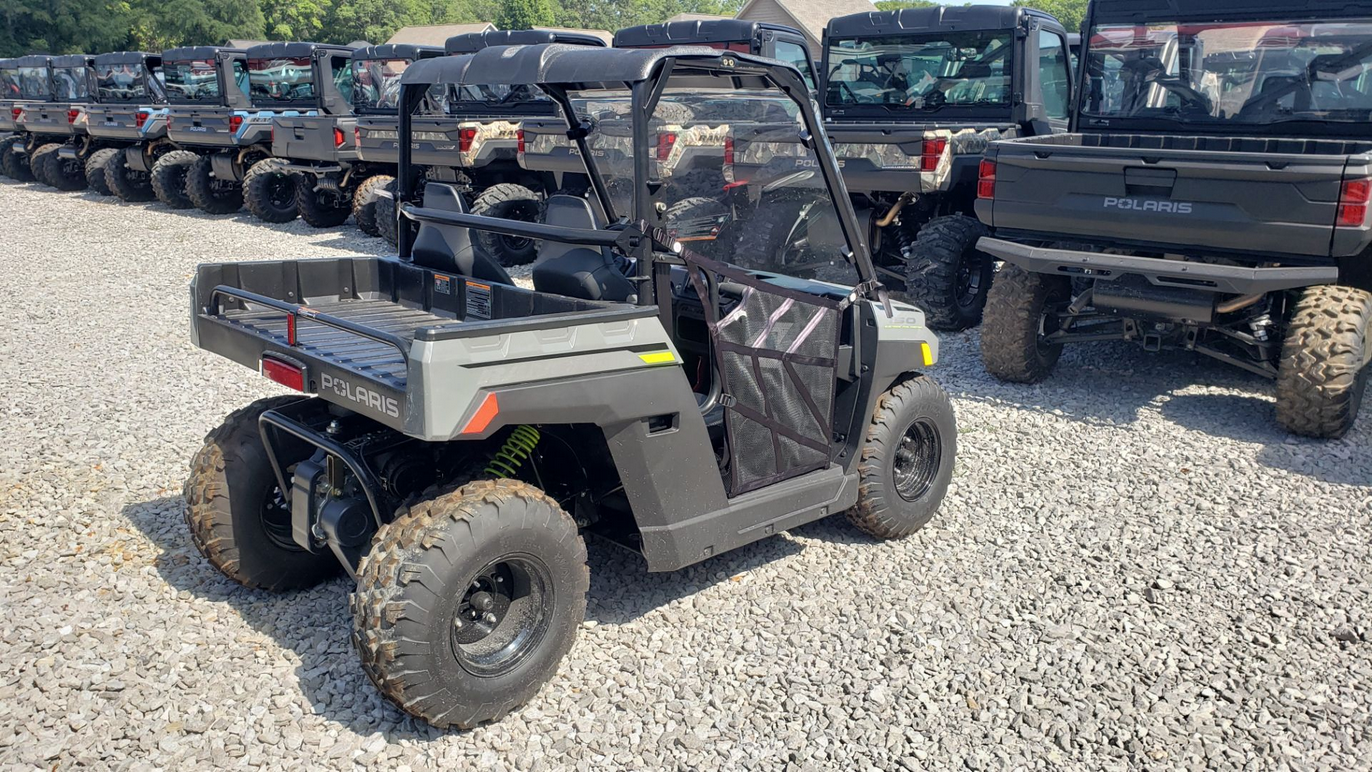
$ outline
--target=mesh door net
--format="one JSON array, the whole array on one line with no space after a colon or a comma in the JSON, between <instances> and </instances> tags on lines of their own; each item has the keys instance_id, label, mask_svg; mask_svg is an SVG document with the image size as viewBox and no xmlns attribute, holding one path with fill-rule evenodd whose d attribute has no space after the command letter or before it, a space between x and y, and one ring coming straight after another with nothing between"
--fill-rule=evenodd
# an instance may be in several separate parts
<instances>
[{"instance_id":1,"label":"mesh door net","mask_svg":"<svg viewBox=\"0 0 1372 772\"><path fill-rule=\"evenodd\" d=\"M702 300L715 353L725 408L725 428L731 456L728 485L731 497L826 467L830 460L835 374L840 323L840 303L763 282L733 267L688 251L683 254L692 284ZM717 305L712 302L705 271L742 287L742 299L720 319Z\"/></svg>"}]
</instances>

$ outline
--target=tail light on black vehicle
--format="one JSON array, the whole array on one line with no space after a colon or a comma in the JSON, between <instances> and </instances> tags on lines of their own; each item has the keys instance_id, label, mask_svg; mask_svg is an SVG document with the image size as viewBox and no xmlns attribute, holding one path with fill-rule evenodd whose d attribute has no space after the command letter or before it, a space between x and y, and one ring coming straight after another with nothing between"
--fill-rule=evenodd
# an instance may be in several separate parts
<instances>
[{"instance_id":1,"label":"tail light on black vehicle","mask_svg":"<svg viewBox=\"0 0 1372 772\"><path fill-rule=\"evenodd\" d=\"M984 159L979 164L978 199L995 199L997 164L994 160Z\"/></svg>"},{"instance_id":2,"label":"tail light on black vehicle","mask_svg":"<svg viewBox=\"0 0 1372 772\"><path fill-rule=\"evenodd\" d=\"M677 134L670 132L663 132L658 135L656 147L656 156L657 160L667 160L669 157L677 139Z\"/></svg>"},{"instance_id":3,"label":"tail light on black vehicle","mask_svg":"<svg viewBox=\"0 0 1372 772\"><path fill-rule=\"evenodd\" d=\"M305 369L302 365L269 356L263 356L260 361L261 372L263 376L281 385L294 390L305 392Z\"/></svg>"},{"instance_id":4,"label":"tail light on black vehicle","mask_svg":"<svg viewBox=\"0 0 1372 772\"><path fill-rule=\"evenodd\" d=\"M1341 188L1336 225L1340 227L1361 227L1366 221L1369 205L1372 201L1372 179L1356 179L1344 181Z\"/></svg>"}]
</instances>

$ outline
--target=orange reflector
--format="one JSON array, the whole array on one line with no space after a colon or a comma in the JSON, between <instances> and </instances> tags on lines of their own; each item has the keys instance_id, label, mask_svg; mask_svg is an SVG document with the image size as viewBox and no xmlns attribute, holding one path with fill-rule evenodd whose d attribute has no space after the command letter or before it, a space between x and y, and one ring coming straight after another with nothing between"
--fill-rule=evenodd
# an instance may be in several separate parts
<instances>
[{"instance_id":1,"label":"orange reflector","mask_svg":"<svg viewBox=\"0 0 1372 772\"><path fill-rule=\"evenodd\" d=\"M485 397L477 411L462 430L461 434L478 434L484 431L498 415L499 409L496 393L488 393Z\"/></svg>"}]
</instances>

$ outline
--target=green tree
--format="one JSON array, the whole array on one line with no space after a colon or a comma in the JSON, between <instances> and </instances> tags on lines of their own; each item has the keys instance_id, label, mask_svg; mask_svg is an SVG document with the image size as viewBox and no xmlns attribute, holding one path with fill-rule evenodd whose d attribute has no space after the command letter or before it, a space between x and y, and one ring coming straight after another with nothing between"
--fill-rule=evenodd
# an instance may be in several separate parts
<instances>
[{"instance_id":1,"label":"green tree","mask_svg":"<svg viewBox=\"0 0 1372 772\"><path fill-rule=\"evenodd\" d=\"M1089 0L1015 0L1014 5L1020 7L1028 7L1038 9L1049 13L1056 17L1069 31L1078 31L1085 16Z\"/></svg>"},{"instance_id":2,"label":"green tree","mask_svg":"<svg viewBox=\"0 0 1372 772\"><path fill-rule=\"evenodd\" d=\"M432 20L431 6L424 0L350 0L335 4L326 20L321 38L331 42L350 42L363 39L374 44L384 42L402 26L430 24Z\"/></svg>"},{"instance_id":3,"label":"green tree","mask_svg":"<svg viewBox=\"0 0 1372 772\"><path fill-rule=\"evenodd\" d=\"M928 0L878 0L874 3L878 9L884 11L888 11L899 10L909 8L925 8L932 7L939 4Z\"/></svg>"},{"instance_id":4,"label":"green tree","mask_svg":"<svg viewBox=\"0 0 1372 772\"><path fill-rule=\"evenodd\" d=\"M265 37L264 18L257 0L138 0L133 7L134 15L131 31L133 43L139 50L158 51L184 45L217 45L230 38L245 39L261 39Z\"/></svg>"},{"instance_id":5,"label":"green tree","mask_svg":"<svg viewBox=\"0 0 1372 772\"><path fill-rule=\"evenodd\" d=\"M40 51L54 54L95 53L122 48L128 46L132 12L128 4L119 0L0 0L0 52L4 55L17 55Z\"/></svg>"},{"instance_id":6,"label":"green tree","mask_svg":"<svg viewBox=\"0 0 1372 772\"><path fill-rule=\"evenodd\" d=\"M501 0L498 12L494 22L501 29L519 30L553 26L557 24L555 12L551 0Z\"/></svg>"}]
</instances>

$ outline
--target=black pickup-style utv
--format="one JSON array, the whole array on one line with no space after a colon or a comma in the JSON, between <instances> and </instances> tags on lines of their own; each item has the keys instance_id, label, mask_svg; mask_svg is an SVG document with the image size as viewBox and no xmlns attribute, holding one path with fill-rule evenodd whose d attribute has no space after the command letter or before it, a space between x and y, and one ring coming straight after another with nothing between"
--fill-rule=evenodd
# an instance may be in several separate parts
<instances>
[{"instance_id":1,"label":"black pickup-style utv","mask_svg":"<svg viewBox=\"0 0 1372 772\"><path fill-rule=\"evenodd\" d=\"M21 99L13 116L18 131L6 159L15 172L9 176L24 180L26 168L33 179L61 190L74 191L87 186L83 159L78 157L76 141L85 136L85 107L91 99L93 57L84 55L28 56L17 59L20 80L29 82L34 99Z\"/></svg>"},{"instance_id":2,"label":"black pickup-style utv","mask_svg":"<svg viewBox=\"0 0 1372 772\"><path fill-rule=\"evenodd\" d=\"M1072 134L995 142L981 165L977 212L997 237L981 241L981 249L1008 262L990 296L980 344L988 371L1005 381L1036 382L1049 377L1066 343L1128 339L1150 350L1178 348L1203 354L1276 380L1276 420L1291 432L1318 437L1341 437L1352 427L1372 373L1372 214L1372 9L1364 4L1239 0L1216 7L1173 0L1143 4L1122 0L1095 0L1090 9Z\"/></svg>"},{"instance_id":3,"label":"black pickup-style utv","mask_svg":"<svg viewBox=\"0 0 1372 772\"><path fill-rule=\"evenodd\" d=\"M532 698L569 651L583 618L589 579L583 538L591 533L640 553L649 571L671 571L840 511L876 538L898 538L916 532L935 514L952 476L957 434L952 406L929 373L938 345L918 309L885 299L805 82L795 68L748 54L685 47L650 52L537 44L420 61L404 72L400 120L400 256L201 265L191 291L194 342L306 395L264 399L233 414L207 438L185 487L194 544L222 572L244 585L280 590L310 586L345 569L352 578L353 643L372 682L397 706L440 727L466 727L499 718ZM651 124L706 92L719 102L787 99L830 196L846 244L833 258L847 270L844 284L803 280L774 271L701 257L663 229L661 191L650 173ZM410 140L432 89L538 88L558 105L583 159L592 197L552 196L544 224L474 215L453 183L414 184ZM621 115L636 149L626 209L618 207L594 151L600 129L575 107L628 89L630 108ZM473 244L481 230L540 242L532 292L512 285L505 270Z\"/></svg>"},{"instance_id":4,"label":"black pickup-style utv","mask_svg":"<svg viewBox=\"0 0 1372 772\"><path fill-rule=\"evenodd\" d=\"M400 76L410 64L421 59L444 55L443 48L397 44L359 48L352 52L348 72L351 113L347 115L325 113L288 115L275 117L272 141L274 159L259 165L245 184L245 198L249 209L261 219L280 222L294 217L293 208L279 204L293 197L301 218L314 227L330 227L342 224L351 213L364 233L379 235L376 219L377 190L394 187L395 164L364 160L359 151L358 120L373 116L396 118Z\"/></svg>"},{"instance_id":5,"label":"black pickup-style utv","mask_svg":"<svg viewBox=\"0 0 1372 772\"><path fill-rule=\"evenodd\" d=\"M33 179L26 152L21 147L25 136L19 122L24 112L23 106L26 102L45 101L51 97L51 81L47 68L47 57L32 56L0 60L0 158L0 174L19 181L29 181Z\"/></svg>"},{"instance_id":6,"label":"black pickup-style utv","mask_svg":"<svg viewBox=\"0 0 1372 772\"><path fill-rule=\"evenodd\" d=\"M116 52L98 55L94 59L94 99L86 108L85 175L92 189L106 195L114 195L125 201L146 201L153 197L150 173L157 157L171 148L165 137L166 96L161 80L161 55L141 52Z\"/></svg>"},{"instance_id":7,"label":"black pickup-style utv","mask_svg":"<svg viewBox=\"0 0 1372 772\"><path fill-rule=\"evenodd\" d=\"M926 8L850 15L829 20L824 37L823 109L825 125L860 214L870 221L869 234L879 267L890 282L924 310L935 329L959 330L979 324L995 271L994 260L975 247L986 231L974 214L978 163L989 142L1006 137L1048 135L1068 129L1071 73L1066 30L1054 17L1034 9L981 6Z\"/></svg>"},{"instance_id":8,"label":"black pickup-style utv","mask_svg":"<svg viewBox=\"0 0 1372 772\"><path fill-rule=\"evenodd\" d=\"M445 93L433 97L424 113L415 117L412 162L422 168L424 178L455 184L470 203L473 213L532 222L541 219L544 199L554 189L551 175L531 174L518 165L519 133L524 119L556 116L556 107L544 94L530 87L474 86L448 87ZM553 30L492 30L455 36L444 43L447 55L471 54L495 46L546 44L604 47L606 41L594 34ZM481 247L506 266L526 264L535 258L535 242L518 237L484 232L476 234ZM359 121L359 136L364 158L395 158L396 130L389 117ZM382 232L389 239L395 237L387 221ZM394 222L394 211L387 207L382 217Z\"/></svg>"}]
</instances>

